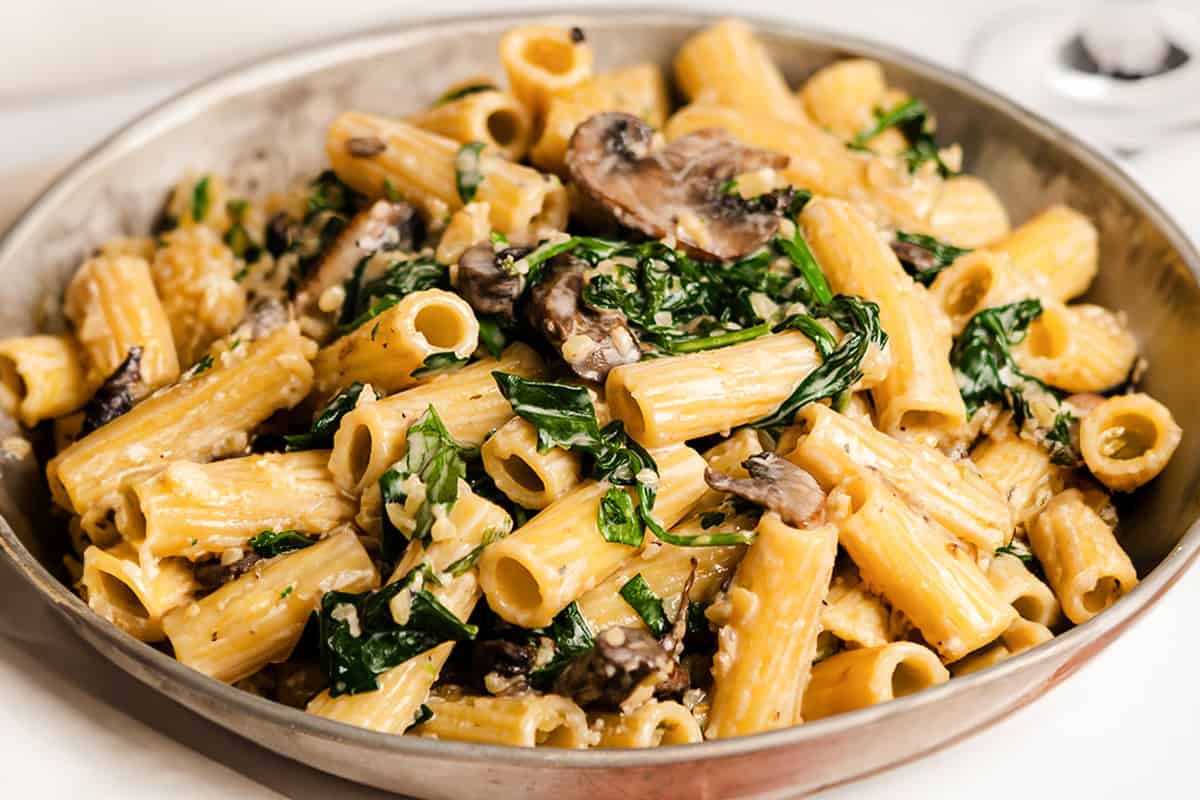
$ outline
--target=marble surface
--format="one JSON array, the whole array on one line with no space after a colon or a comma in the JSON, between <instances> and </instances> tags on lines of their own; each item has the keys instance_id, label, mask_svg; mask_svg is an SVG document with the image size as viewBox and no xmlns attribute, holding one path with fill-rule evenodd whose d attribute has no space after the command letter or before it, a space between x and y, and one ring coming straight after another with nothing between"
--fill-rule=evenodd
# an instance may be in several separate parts
<instances>
[{"instance_id":1,"label":"marble surface","mask_svg":"<svg viewBox=\"0 0 1200 800\"><path fill-rule=\"evenodd\" d=\"M287 761L220 729L130 679L76 638L0 558L0 741L0 764L11 796L160 798L383 797L379 794ZM214 69L287 45L428 13L415 3L359 0L351 7L304 0L250 13L233 0L182 5L116 0L99 6L79 0L63 0L0 9L0 45L12 60L0 83L0 229L70 157L137 112ZM824 800L903 798L1010 798L1015 791L1032 797L1194 797L1192 752L1200 737L1200 691L1193 675L1200 651L1190 612L1200 606L1200 570L1192 570L1148 615L1100 657L1043 699L963 743L909 765L821 794ZM952 67L964 64L972 35L994 14L1012 10L1013 2L961 0L950 8L931 0L822 5L751 1L658 4L723 9L783 17L888 40ZM1135 157L1129 167L1200 240L1200 136L1193 130ZM480 4L447 0L438 5L439 14L466 13ZM492 1L489 11L508 6L562 8L566 3Z\"/></svg>"}]
</instances>

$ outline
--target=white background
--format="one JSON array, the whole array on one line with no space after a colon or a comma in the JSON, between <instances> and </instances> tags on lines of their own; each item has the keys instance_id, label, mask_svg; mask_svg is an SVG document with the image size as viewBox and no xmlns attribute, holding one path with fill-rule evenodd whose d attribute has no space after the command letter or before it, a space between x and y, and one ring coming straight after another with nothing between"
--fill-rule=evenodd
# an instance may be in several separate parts
<instances>
[{"instance_id":1,"label":"white background","mask_svg":"<svg viewBox=\"0 0 1200 800\"><path fill-rule=\"evenodd\" d=\"M434 13L446 15L482 8L563 8L567 3L441 0L437 5L363 0L347 3L296 0L266 8L232 0L178 3L60 0L0 3L0 181L0 225L56 167L133 114L205 74L249 57L328 36ZM217 728L127 678L73 636L0 559L0 764L5 796L158 798L277 797L376 797L382 795L292 764ZM1101 656L1042 700L966 742L905 767L821 795L823 799L962 798L1010 800L1013 795L1103 798L1200 796L1194 782L1200 737L1200 641L1191 611L1200 607L1200 570L1192 570L1149 615ZM811 3L729 1L655 4L770 15L879 38L955 68L964 64L970 35L1015 4L1001 0ZM1193 129L1166 148L1146 152L1129 165L1196 236L1200 236L1200 134Z\"/></svg>"}]
</instances>

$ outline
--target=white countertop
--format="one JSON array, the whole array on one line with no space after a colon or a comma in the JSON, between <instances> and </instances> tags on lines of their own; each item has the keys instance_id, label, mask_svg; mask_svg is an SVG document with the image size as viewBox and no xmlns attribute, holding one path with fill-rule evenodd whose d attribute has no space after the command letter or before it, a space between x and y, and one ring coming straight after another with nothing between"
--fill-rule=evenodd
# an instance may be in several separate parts
<instances>
[{"instance_id":1,"label":"white countertop","mask_svg":"<svg viewBox=\"0 0 1200 800\"><path fill-rule=\"evenodd\" d=\"M76 638L0 558L0 759L6 796L160 798L379 797L384 796L280 758L197 717L129 678ZM183 4L63 1L7 5L0 13L0 48L8 61L0 79L0 226L52 170L131 115L209 71L281 46L421 14L415 4L365 0L339 5L303 0L267 10L228 0ZM1197 796L1193 751L1200 742L1200 641L1191 612L1200 608L1200 570L1191 570L1151 613L1093 662L1041 700L967 741L904 767L820 795L824 800L964 797L1011 800L1013 795L1105 798ZM810 4L740 1L657 4L681 7L707 7L776 16L888 40L952 67L962 63L970 35L993 14L1015 5L1004 0L961 0L948 10L935 0ZM1193 133L1174 150L1144 154L1131 167L1200 239L1200 135ZM564 7L565 3L491 1L485 8ZM442 0L437 14L465 12L484 4ZM92 87L92 99L79 100L82 85Z\"/></svg>"}]
</instances>

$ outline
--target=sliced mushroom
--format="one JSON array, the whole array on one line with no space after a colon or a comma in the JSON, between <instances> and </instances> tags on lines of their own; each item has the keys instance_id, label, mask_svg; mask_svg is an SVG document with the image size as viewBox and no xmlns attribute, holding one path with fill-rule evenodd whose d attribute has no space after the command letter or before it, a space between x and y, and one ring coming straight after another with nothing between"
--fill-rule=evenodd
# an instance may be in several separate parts
<instances>
[{"instance_id":1,"label":"sliced mushroom","mask_svg":"<svg viewBox=\"0 0 1200 800\"><path fill-rule=\"evenodd\" d=\"M143 349L140 345L130 347L125 358L112 374L108 376L85 406L80 436L86 435L126 413L136 402L135 392L141 380L141 372L140 368Z\"/></svg>"},{"instance_id":2,"label":"sliced mushroom","mask_svg":"<svg viewBox=\"0 0 1200 800\"><path fill-rule=\"evenodd\" d=\"M742 462L750 474L748 479L733 478L709 468L705 472L706 483L714 490L731 493L779 514L783 522L796 527L808 527L823 513L825 496L815 479L806 471L774 453L764 451Z\"/></svg>"},{"instance_id":3,"label":"sliced mushroom","mask_svg":"<svg viewBox=\"0 0 1200 800\"><path fill-rule=\"evenodd\" d=\"M686 689L687 673L663 646L647 631L638 628L617 626L605 630L598 635L592 648L572 661L554 682L554 692L572 697L582 706L621 707L636 699L647 700L650 696L679 693Z\"/></svg>"},{"instance_id":4,"label":"sliced mushroom","mask_svg":"<svg viewBox=\"0 0 1200 800\"><path fill-rule=\"evenodd\" d=\"M194 576L197 584L202 591L213 591L227 583L240 577L250 571L263 558L252 552L231 563L223 563L219 560L213 560L197 564L194 571Z\"/></svg>"},{"instance_id":5,"label":"sliced mushroom","mask_svg":"<svg viewBox=\"0 0 1200 800\"><path fill-rule=\"evenodd\" d=\"M525 282L522 276L509 274L500 268L498 255L490 243L478 243L463 252L458 264L455 288L477 313L500 315L510 320L515 320L517 304L525 288ZM516 259L528 252L529 248L511 249L505 252Z\"/></svg>"},{"instance_id":6,"label":"sliced mushroom","mask_svg":"<svg viewBox=\"0 0 1200 800\"><path fill-rule=\"evenodd\" d=\"M788 156L743 146L723 130L707 129L684 136L663 147L655 148L654 130L641 119L629 114L610 112L594 115L577 127L571 139L566 161L573 182L619 223L655 239L671 238L698 258L721 260L739 258L761 247L776 233L780 220L778 209L734 202L721 191L723 184L741 174L765 168L782 169L788 164Z\"/></svg>"},{"instance_id":7,"label":"sliced mushroom","mask_svg":"<svg viewBox=\"0 0 1200 800\"><path fill-rule=\"evenodd\" d=\"M411 251L415 247L418 236L420 221L414 208L407 203L378 200L367 209L356 214L298 291L295 301L298 312L303 315L315 312L322 294L347 280L363 257L384 250Z\"/></svg>"},{"instance_id":8,"label":"sliced mushroom","mask_svg":"<svg viewBox=\"0 0 1200 800\"><path fill-rule=\"evenodd\" d=\"M912 265L919 271L923 271L936 268L942 265L935 253L919 244L893 239L890 243L891 249L900 260Z\"/></svg>"},{"instance_id":9,"label":"sliced mushroom","mask_svg":"<svg viewBox=\"0 0 1200 800\"><path fill-rule=\"evenodd\" d=\"M471 678L478 687L493 694L511 694L520 692L528 689L528 675L533 670L537 654L537 647L499 639L476 641L471 650Z\"/></svg>"},{"instance_id":10,"label":"sliced mushroom","mask_svg":"<svg viewBox=\"0 0 1200 800\"><path fill-rule=\"evenodd\" d=\"M547 277L532 289L526 314L531 324L559 349L565 361L576 374L585 379L599 382L604 380L611 369L640 360L641 351L623 313L615 310L591 308L582 301L586 264L566 253L550 260Z\"/></svg>"}]
</instances>

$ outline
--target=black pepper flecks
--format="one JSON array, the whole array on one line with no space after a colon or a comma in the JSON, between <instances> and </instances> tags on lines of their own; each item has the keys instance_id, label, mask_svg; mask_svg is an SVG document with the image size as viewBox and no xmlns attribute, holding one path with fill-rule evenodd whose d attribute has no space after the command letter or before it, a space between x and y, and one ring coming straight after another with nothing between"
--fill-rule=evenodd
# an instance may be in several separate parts
<instances>
[{"instance_id":1,"label":"black pepper flecks","mask_svg":"<svg viewBox=\"0 0 1200 800\"><path fill-rule=\"evenodd\" d=\"M570 30L570 35L572 42L578 44L586 41L586 37L584 31L579 26L573 26Z\"/></svg>"}]
</instances>

